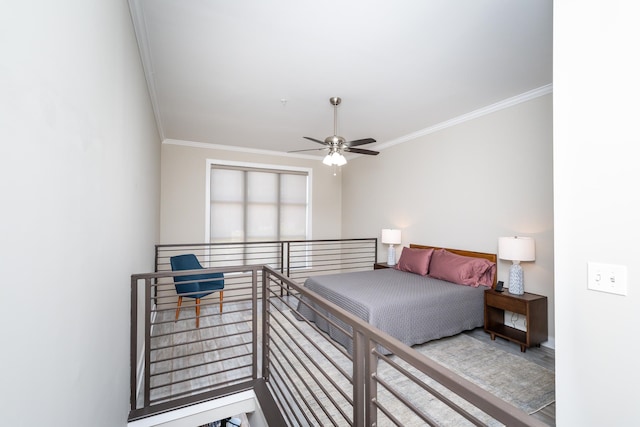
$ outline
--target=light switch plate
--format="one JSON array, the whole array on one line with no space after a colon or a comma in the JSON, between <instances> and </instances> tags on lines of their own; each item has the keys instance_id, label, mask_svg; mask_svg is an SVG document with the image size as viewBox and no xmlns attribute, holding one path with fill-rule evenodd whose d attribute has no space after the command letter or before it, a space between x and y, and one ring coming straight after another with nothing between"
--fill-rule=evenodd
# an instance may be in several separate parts
<instances>
[{"instance_id":1,"label":"light switch plate","mask_svg":"<svg viewBox=\"0 0 640 427\"><path fill-rule=\"evenodd\" d=\"M627 267L623 265L606 264L602 263L588 262L588 289L622 295L627 295Z\"/></svg>"}]
</instances>

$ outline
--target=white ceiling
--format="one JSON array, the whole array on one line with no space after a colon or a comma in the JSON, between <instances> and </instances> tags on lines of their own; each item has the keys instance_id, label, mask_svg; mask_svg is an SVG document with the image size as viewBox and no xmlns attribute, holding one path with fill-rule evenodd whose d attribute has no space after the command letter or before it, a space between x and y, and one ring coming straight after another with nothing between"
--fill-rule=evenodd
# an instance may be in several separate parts
<instances>
[{"instance_id":1,"label":"white ceiling","mask_svg":"<svg viewBox=\"0 0 640 427\"><path fill-rule=\"evenodd\" d=\"M352 0L348 1L266 0L130 0L136 32L162 138L277 151L319 148L301 137L308 136L323 140L333 134L333 108L328 101L333 95L343 98L338 111L338 134L350 140L372 137L379 142L360 148L375 149L403 140L449 120L519 95L552 87L552 0Z\"/></svg>"}]
</instances>

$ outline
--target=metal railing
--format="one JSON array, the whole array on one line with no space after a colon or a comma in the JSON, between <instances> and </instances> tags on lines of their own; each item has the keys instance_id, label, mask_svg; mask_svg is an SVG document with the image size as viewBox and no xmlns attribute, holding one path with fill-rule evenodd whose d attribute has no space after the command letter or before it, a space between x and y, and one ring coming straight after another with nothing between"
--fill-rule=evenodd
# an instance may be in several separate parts
<instances>
[{"instance_id":1,"label":"metal railing","mask_svg":"<svg viewBox=\"0 0 640 427\"><path fill-rule=\"evenodd\" d=\"M476 425L490 425L496 420L508 426L541 426L541 422L489 393L305 288L281 272L268 266L236 266L220 268L207 268L200 273L222 272L225 276L224 299L221 312L218 293L203 297L200 306L199 327L195 327L195 313L193 300L184 304L176 321L176 294L174 278L195 273L163 271L132 276L131 379L131 420L250 389L266 384L274 407L287 425L350 425L359 426L390 425L438 425L440 421L434 414L435 408L451 417ZM348 352L298 313L299 304L306 305L353 340L353 351ZM392 355L381 354L379 348L387 349Z\"/></svg>"},{"instance_id":2,"label":"metal railing","mask_svg":"<svg viewBox=\"0 0 640 427\"><path fill-rule=\"evenodd\" d=\"M314 275L369 270L377 260L378 238L363 238L359 239L289 240L285 241L212 243L194 244L161 244L155 246L155 272L171 270L169 259L173 256L188 253L194 253L206 268L252 265L267 265L286 276L302 283L305 279Z\"/></svg>"},{"instance_id":3,"label":"metal railing","mask_svg":"<svg viewBox=\"0 0 640 427\"><path fill-rule=\"evenodd\" d=\"M495 421L510 426L541 426L545 424L444 367L316 294L285 278L267 267L263 277L264 308L263 319L263 375L288 425L335 425L371 426L382 425L441 425L443 417L451 425L495 425ZM300 315L297 308L302 303L324 319L332 328L336 328L353 340L353 351L349 353L315 325ZM283 296L273 286L290 286L294 291L288 296Z\"/></svg>"},{"instance_id":4,"label":"metal railing","mask_svg":"<svg viewBox=\"0 0 640 427\"><path fill-rule=\"evenodd\" d=\"M213 397L249 388L258 376L258 340L256 335L258 330L258 279L262 271L262 266L244 266L238 267L198 270L198 273L224 273L224 300L220 300L218 290L200 299L199 317L194 309L193 297L187 299L177 314L177 299L174 277L193 275L195 271L165 272L133 275L131 279L132 318L131 327L131 408L130 419L142 417L157 410L161 412L178 401L192 403L195 395L198 401L204 392ZM200 319L196 328L196 317Z\"/></svg>"}]
</instances>

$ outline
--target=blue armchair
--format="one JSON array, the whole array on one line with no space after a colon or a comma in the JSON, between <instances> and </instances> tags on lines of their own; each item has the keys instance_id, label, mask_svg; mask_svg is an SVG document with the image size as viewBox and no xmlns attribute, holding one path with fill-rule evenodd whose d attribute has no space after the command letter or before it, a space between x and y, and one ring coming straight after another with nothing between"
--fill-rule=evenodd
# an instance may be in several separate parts
<instances>
[{"instance_id":1,"label":"blue armchair","mask_svg":"<svg viewBox=\"0 0 640 427\"><path fill-rule=\"evenodd\" d=\"M174 277L176 291L179 297L176 312L176 322L178 319L183 296L196 299L196 328L199 328L200 304L200 299L216 291L220 292L220 312L222 314L223 302L224 277L223 273L210 273L206 274L199 274L180 276ZM197 270L203 268L194 254L186 254L171 257L170 260L172 271Z\"/></svg>"}]
</instances>

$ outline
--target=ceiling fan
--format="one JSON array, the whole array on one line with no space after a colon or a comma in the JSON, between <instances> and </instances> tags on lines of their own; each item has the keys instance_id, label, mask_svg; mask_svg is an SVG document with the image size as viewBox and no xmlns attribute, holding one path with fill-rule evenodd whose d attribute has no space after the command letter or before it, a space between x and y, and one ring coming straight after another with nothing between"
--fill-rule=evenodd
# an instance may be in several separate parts
<instances>
[{"instance_id":1,"label":"ceiling fan","mask_svg":"<svg viewBox=\"0 0 640 427\"><path fill-rule=\"evenodd\" d=\"M369 155L376 155L380 152L353 147L376 142L374 138L367 138L351 141L346 141L346 139L337 135L337 108L341 101L341 97L331 97L329 100L334 107L334 135L327 137L324 141L306 136L303 138L326 146L322 148L290 151L295 152L325 150L329 151L323 162L328 165L335 165L340 166L346 164L346 160L342 153L347 152Z\"/></svg>"}]
</instances>

